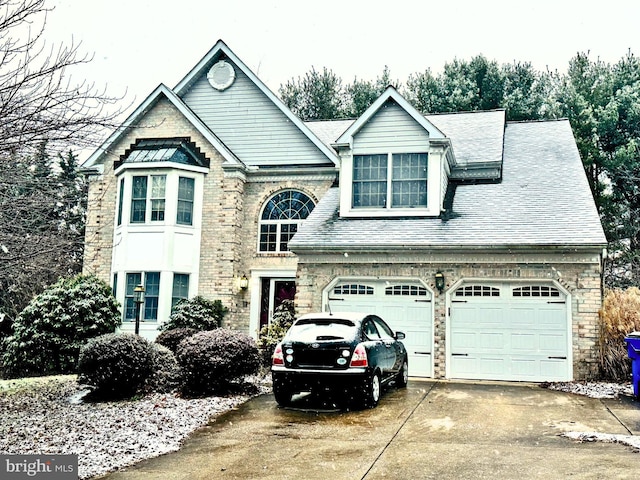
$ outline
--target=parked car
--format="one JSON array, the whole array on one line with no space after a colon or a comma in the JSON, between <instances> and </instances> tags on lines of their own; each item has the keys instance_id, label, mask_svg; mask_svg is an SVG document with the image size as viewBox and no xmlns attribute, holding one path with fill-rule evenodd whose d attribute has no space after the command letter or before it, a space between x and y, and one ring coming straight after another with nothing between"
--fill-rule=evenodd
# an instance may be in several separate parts
<instances>
[{"instance_id":1,"label":"parked car","mask_svg":"<svg viewBox=\"0 0 640 480\"><path fill-rule=\"evenodd\" d=\"M378 316L372 314L335 312L307 314L297 319L290 328L281 343L276 346L272 359L273 392L277 403L282 406L290 405L294 394L308 391L317 393L329 390L345 396L341 399L367 407L375 407L378 403L383 385L393 382L399 387L406 387L408 379L408 358L406 349L401 341L406 336L401 332L395 332Z\"/></svg>"}]
</instances>

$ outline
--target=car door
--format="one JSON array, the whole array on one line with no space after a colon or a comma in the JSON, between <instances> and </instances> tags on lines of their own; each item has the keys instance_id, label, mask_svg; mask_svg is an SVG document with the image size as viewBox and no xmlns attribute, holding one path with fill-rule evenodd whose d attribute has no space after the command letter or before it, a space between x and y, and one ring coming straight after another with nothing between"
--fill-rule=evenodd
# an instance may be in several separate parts
<instances>
[{"instance_id":1,"label":"car door","mask_svg":"<svg viewBox=\"0 0 640 480\"><path fill-rule=\"evenodd\" d=\"M385 347L388 365L388 371L396 372L401 368L404 357L404 347L401 342L397 341L391 328L379 317L374 317L373 320L376 325L377 329Z\"/></svg>"},{"instance_id":2,"label":"car door","mask_svg":"<svg viewBox=\"0 0 640 480\"><path fill-rule=\"evenodd\" d=\"M389 365L388 350L385 345L374 321L372 317L366 317L362 323L362 330L363 336L367 341L367 350L369 363L370 367L379 367L383 374L389 369Z\"/></svg>"}]
</instances>

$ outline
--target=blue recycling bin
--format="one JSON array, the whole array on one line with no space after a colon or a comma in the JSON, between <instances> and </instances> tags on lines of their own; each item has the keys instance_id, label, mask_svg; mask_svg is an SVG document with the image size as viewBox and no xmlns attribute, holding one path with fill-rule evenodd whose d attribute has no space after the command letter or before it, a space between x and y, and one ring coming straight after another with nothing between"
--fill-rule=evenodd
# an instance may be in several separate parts
<instances>
[{"instance_id":1,"label":"blue recycling bin","mask_svg":"<svg viewBox=\"0 0 640 480\"><path fill-rule=\"evenodd\" d=\"M636 399L640 399L640 391L639 393L640 385L640 332L632 332L625 337L625 341L627 345L628 355L632 362L632 378L634 395Z\"/></svg>"}]
</instances>

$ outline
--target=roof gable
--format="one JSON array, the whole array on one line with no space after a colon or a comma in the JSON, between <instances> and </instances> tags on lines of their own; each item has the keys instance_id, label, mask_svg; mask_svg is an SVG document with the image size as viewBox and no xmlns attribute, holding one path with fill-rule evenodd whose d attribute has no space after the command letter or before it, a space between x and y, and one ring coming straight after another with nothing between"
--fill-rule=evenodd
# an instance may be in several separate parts
<instances>
[{"instance_id":1,"label":"roof gable","mask_svg":"<svg viewBox=\"0 0 640 480\"><path fill-rule=\"evenodd\" d=\"M351 145L355 136L365 127L388 102L393 102L401 108L419 125L425 130L430 138L446 138L446 136L432 123L426 118L405 99L398 92L393 86L389 86L381 96L354 122L350 126L335 142L336 146L345 145Z\"/></svg>"},{"instance_id":2,"label":"roof gable","mask_svg":"<svg viewBox=\"0 0 640 480\"><path fill-rule=\"evenodd\" d=\"M245 155L245 163L251 163L255 160L259 166L261 154L268 160L268 149L273 148L276 156L280 153L278 149L285 151L309 149L312 145L317 153L309 154L317 159L307 163L325 163L337 165L339 161L334 151L317 137L244 63L223 41L219 40L216 44L175 87L175 92L203 121L212 130L241 158ZM211 70L222 61L227 62L232 69L238 69L228 87L222 88L211 87ZM279 161L288 160L304 163L299 154L283 156ZM246 142L247 135L256 138L261 145L257 146ZM246 117L242 122L237 120L240 113ZM283 142L290 142L285 149ZM221 117L226 111L228 118ZM221 106L216 109L217 101ZM239 122L234 126L233 121Z\"/></svg>"},{"instance_id":3,"label":"roof gable","mask_svg":"<svg viewBox=\"0 0 640 480\"><path fill-rule=\"evenodd\" d=\"M91 168L104 162L103 156L109 151L111 146L115 144L132 128L136 126L139 122L160 100L165 99L169 101L214 147L225 159L229 164L242 164L239 160L220 140L214 133L210 131L194 113L169 89L165 85L160 84L138 107L123 123L120 127L109 136L98 149L97 148L82 166L86 168Z\"/></svg>"}]
</instances>

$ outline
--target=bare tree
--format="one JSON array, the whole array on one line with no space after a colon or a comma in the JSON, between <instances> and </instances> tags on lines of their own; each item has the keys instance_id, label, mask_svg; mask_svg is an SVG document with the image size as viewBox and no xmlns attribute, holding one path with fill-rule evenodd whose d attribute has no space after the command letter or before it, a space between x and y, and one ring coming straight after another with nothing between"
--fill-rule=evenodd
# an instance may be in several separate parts
<instances>
[{"instance_id":1,"label":"bare tree","mask_svg":"<svg viewBox=\"0 0 640 480\"><path fill-rule=\"evenodd\" d=\"M44 34L49 9L45 0L0 0L0 339L9 332L11 322L34 296L62 276L74 274L80 270L82 261L86 184L75 173L75 157L69 149L95 147L105 131L114 127L122 110L115 106L122 98L110 97L87 81L76 82L69 73L76 68L91 61L91 56L80 53L79 44L52 46L45 41ZM55 155L55 161L49 160L49 151ZM66 158L59 154L64 151L70 151Z\"/></svg>"},{"instance_id":2,"label":"bare tree","mask_svg":"<svg viewBox=\"0 0 640 480\"><path fill-rule=\"evenodd\" d=\"M43 140L47 140L51 149L61 144L72 144L78 147L93 146L103 127L112 127L121 111L114 106L121 98L109 97L104 90L97 89L95 84L83 80L76 84L69 73L74 67L91 62L91 56L80 52L80 45L73 42L69 45L49 46L43 37L48 9L45 5L45 0L0 0L0 153L15 153L34 148Z\"/></svg>"}]
</instances>

